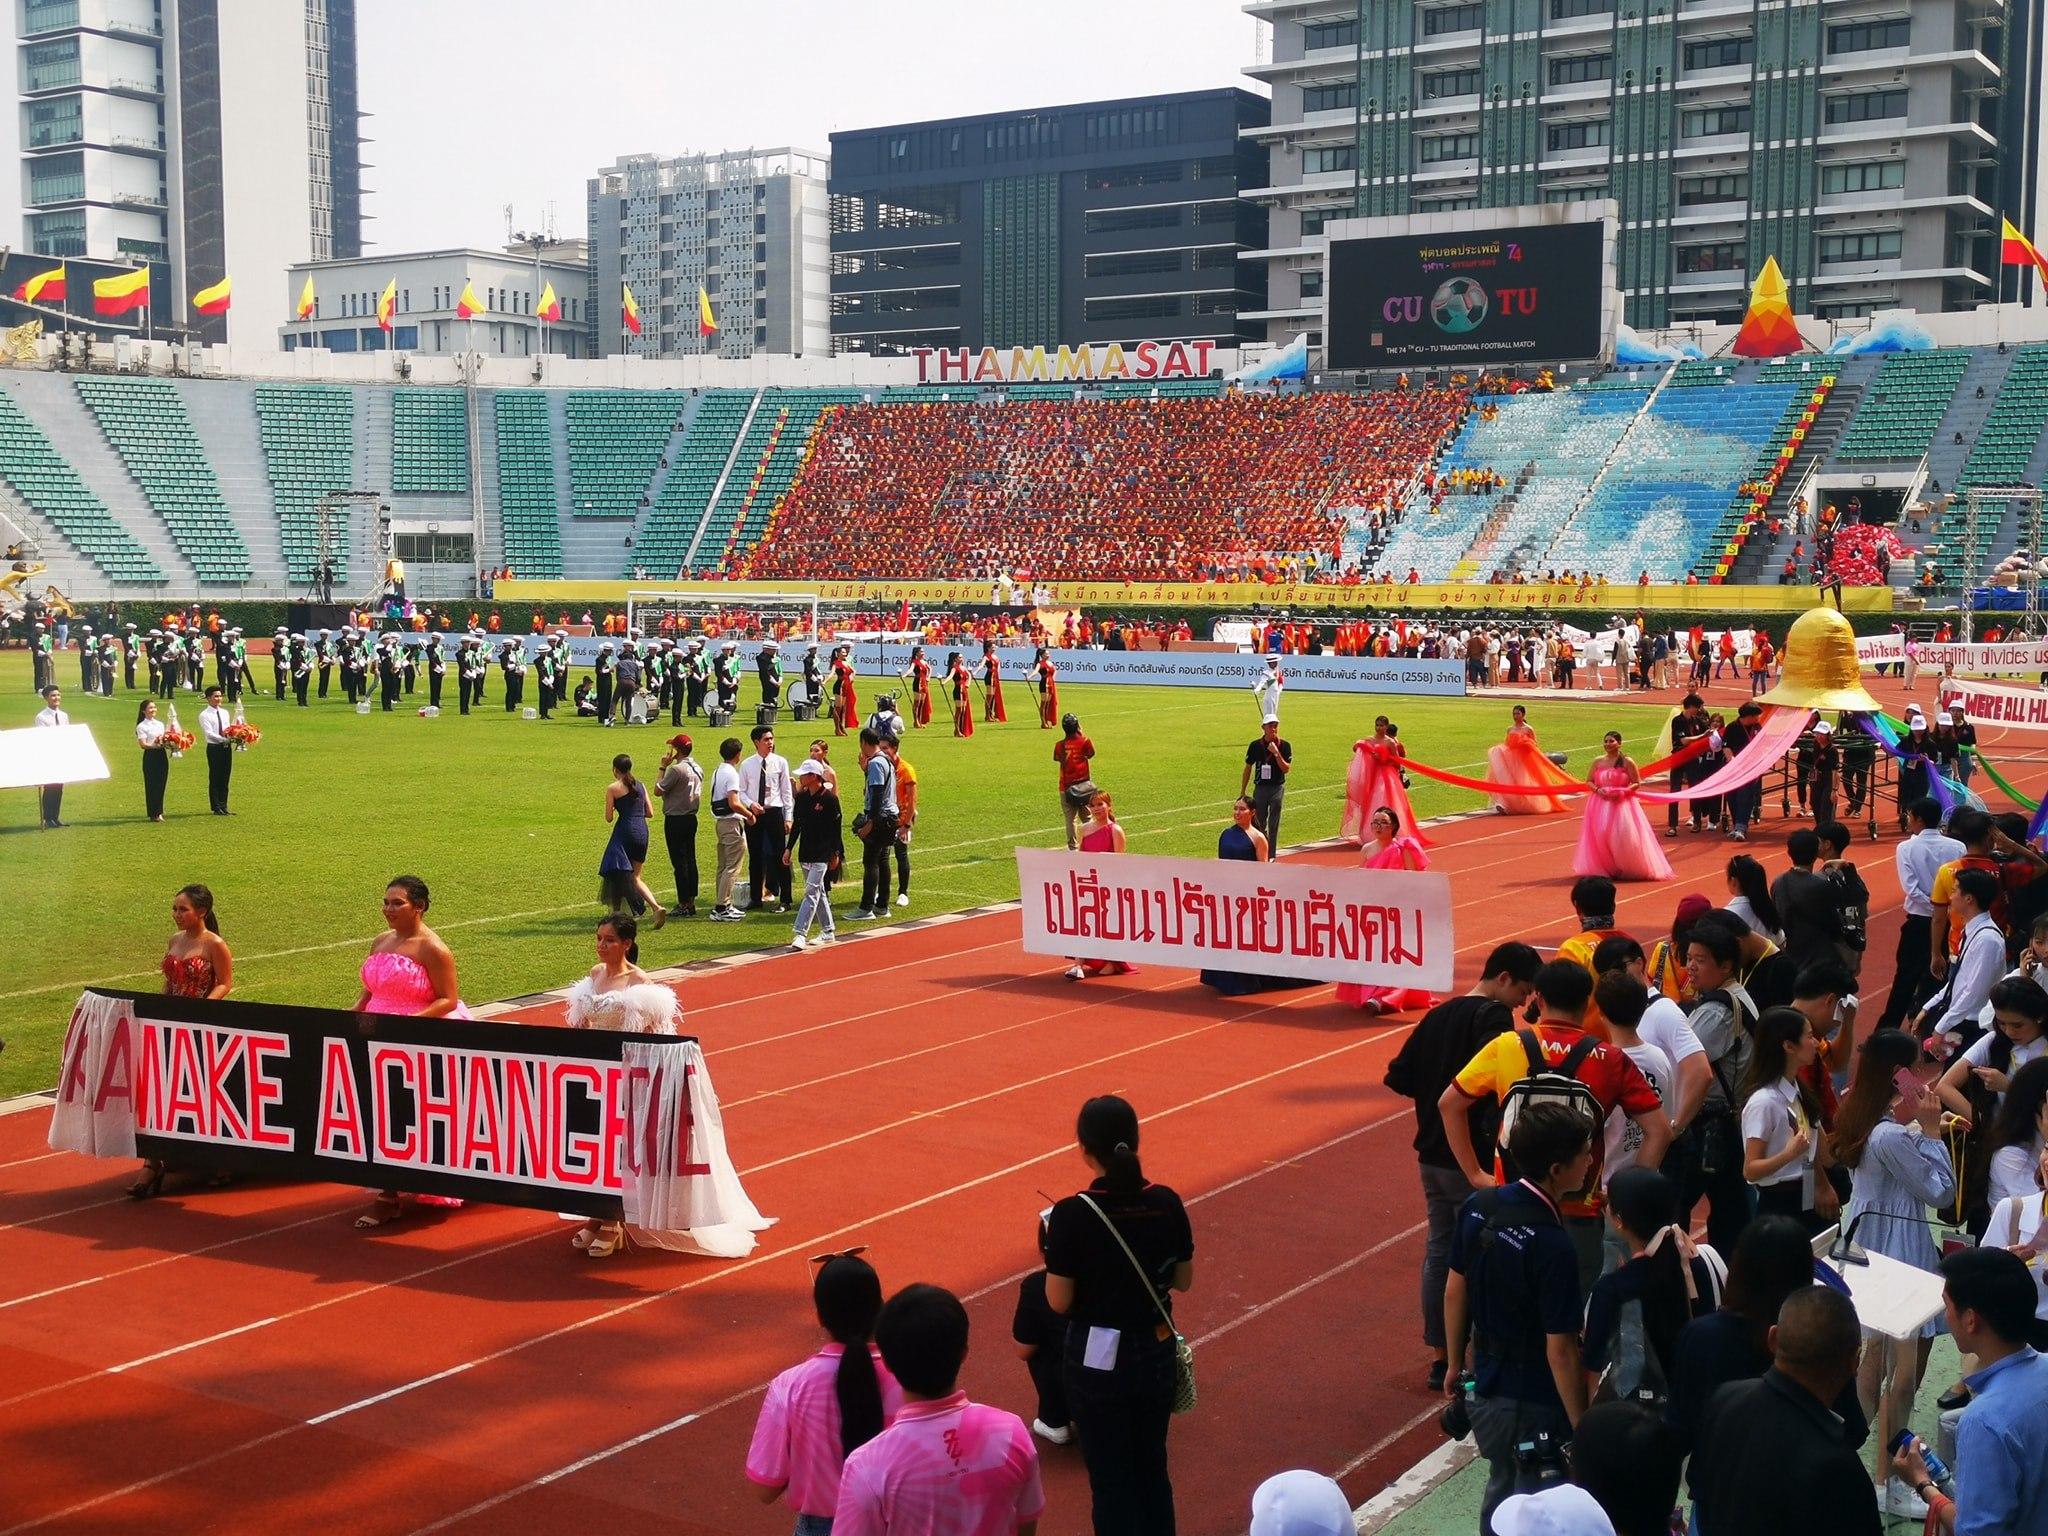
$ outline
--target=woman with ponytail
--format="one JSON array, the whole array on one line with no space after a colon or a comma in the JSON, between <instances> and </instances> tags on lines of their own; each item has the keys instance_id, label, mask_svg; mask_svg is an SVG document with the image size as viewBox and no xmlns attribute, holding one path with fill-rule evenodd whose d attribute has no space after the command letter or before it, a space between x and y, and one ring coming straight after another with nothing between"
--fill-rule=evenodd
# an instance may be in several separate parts
<instances>
[{"instance_id":1,"label":"woman with ponytail","mask_svg":"<svg viewBox=\"0 0 2048 1536\"><path fill-rule=\"evenodd\" d=\"M601 918L596 929L597 965L569 991L566 1020L571 1028L666 1034L677 1033L680 1012L674 991L652 980L638 964L637 921L620 912ZM622 1222L591 1219L572 1237L572 1246L594 1258L607 1258L631 1244Z\"/></svg>"},{"instance_id":2,"label":"woman with ponytail","mask_svg":"<svg viewBox=\"0 0 2048 1536\"><path fill-rule=\"evenodd\" d=\"M1675 1368L1677 1337L1688 1322L1718 1307L1727 1266L1712 1248L1694 1244L1677 1219L1678 1194L1671 1182L1655 1169L1637 1166L1617 1170L1607 1187L1607 1218L1631 1257L1595 1282L1589 1298L1582 1348L1584 1366L1591 1376L1606 1373L1611 1395L1627 1399L1646 1389L1655 1398L1665 1398Z\"/></svg>"},{"instance_id":3,"label":"woman with ponytail","mask_svg":"<svg viewBox=\"0 0 2048 1536\"><path fill-rule=\"evenodd\" d=\"M766 1504L786 1496L797 1512L794 1536L829 1536L846 1456L881 1433L901 1407L904 1395L871 1342L883 1299L876 1271L855 1252L822 1258L812 1286L816 1319L831 1342L810 1358L778 1375L767 1389L745 1464L746 1475Z\"/></svg>"},{"instance_id":4,"label":"woman with ponytail","mask_svg":"<svg viewBox=\"0 0 2048 1536\"><path fill-rule=\"evenodd\" d=\"M233 956L220 934L212 892L204 884L186 884L175 894L171 908L175 931L160 962L166 996L215 1000L227 997L233 984ZM162 1160L145 1160L140 1179L126 1191L131 1198L147 1199L160 1193L167 1166ZM220 1173L211 1182L225 1185L232 1176Z\"/></svg>"},{"instance_id":5,"label":"woman with ponytail","mask_svg":"<svg viewBox=\"0 0 2048 1536\"><path fill-rule=\"evenodd\" d=\"M1176 1393L1176 1337L1167 1323L1173 1291L1187 1291L1192 1284L1193 1237L1185 1206L1173 1189L1147 1181L1138 1155L1139 1129L1135 1110L1122 1098L1102 1095L1084 1103L1075 1128L1081 1156L1096 1176L1086 1190L1056 1202L1048 1219L1046 1302L1069 1320L1065 1378L1072 1420L1080 1436L1092 1494L1093 1530L1100 1536L1171 1536L1175 1525L1167 1456L1167 1433Z\"/></svg>"}]
</instances>

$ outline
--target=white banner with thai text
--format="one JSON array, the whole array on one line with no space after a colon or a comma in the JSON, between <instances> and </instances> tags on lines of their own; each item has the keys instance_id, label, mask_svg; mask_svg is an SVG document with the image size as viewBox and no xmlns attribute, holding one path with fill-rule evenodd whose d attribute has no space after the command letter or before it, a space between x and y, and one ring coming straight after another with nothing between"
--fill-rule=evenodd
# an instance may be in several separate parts
<instances>
[{"instance_id":1,"label":"white banner with thai text","mask_svg":"<svg viewBox=\"0 0 2048 1536\"><path fill-rule=\"evenodd\" d=\"M1079 959L1113 960L1447 991L1452 986L1455 957L1449 878L1441 874L1019 848L1016 852L1023 911L1023 947L1027 952Z\"/></svg>"},{"instance_id":2,"label":"white banner with thai text","mask_svg":"<svg viewBox=\"0 0 2048 1536\"><path fill-rule=\"evenodd\" d=\"M2048 693L2036 688L2021 688L1975 681L1961 681L1952 678L1943 680L1940 690L1940 705L1944 710L1956 703L1962 704L1970 721L1979 726L2001 726L2022 730L2048 731Z\"/></svg>"}]
</instances>

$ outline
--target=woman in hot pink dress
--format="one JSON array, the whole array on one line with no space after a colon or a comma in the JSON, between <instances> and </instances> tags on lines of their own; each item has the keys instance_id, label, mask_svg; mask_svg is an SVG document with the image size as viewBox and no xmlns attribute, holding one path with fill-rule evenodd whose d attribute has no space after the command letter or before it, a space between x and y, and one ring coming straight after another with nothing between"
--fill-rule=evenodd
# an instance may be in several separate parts
<instances>
[{"instance_id":1,"label":"woman in hot pink dress","mask_svg":"<svg viewBox=\"0 0 2048 1536\"><path fill-rule=\"evenodd\" d=\"M1401 777L1401 761L1405 754L1397 738L1391 732L1387 716L1375 717L1373 737L1356 742L1347 780L1346 803L1339 836L1362 845L1370 841L1369 829L1373 813L1384 806L1395 811L1398 826L1410 826L1416 823ZM1426 844L1427 840L1416 836L1413 840Z\"/></svg>"},{"instance_id":2,"label":"woman in hot pink dress","mask_svg":"<svg viewBox=\"0 0 2048 1536\"><path fill-rule=\"evenodd\" d=\"M1488 750L1489 779L1494 783L1524 785L1535 790L1570 782L1568 777L1539 750L1535 732L1527 723L1527 709L1517 704L1512 711L1512 723L1504 742ZM1490 806L1498 813L1514 815L1544 815L1561 813L1567 808L1556 795L1538 793L1527 795L1494 794L1489 797Z\"/></svg>"},{"instance_id":3,"label":"woman in hot pink dress","mask_svg":"<svg viewBox=\"0 0 2048 1536\"><path fill-rule=\"evenodd\" d=\"M1667 881L1674 875L1637 797L1640 771L1623 751L1620 733L1609 731L1603 741L1603 759L1595 765L1589 777L1595 792L1586 797L1581 832L1573 863L1574 876L1603 875L1616 880Z\"/></svg>"},{"instance_id":4,"label":"woman in hot pink dress","mask_svg":"<svg viewBox=\"0 0 2048 1536\"><path fill-rule=\"evenodd\" d=\"M1080 840L1080 851L1093 853L1123 853L1127 847L1124 829L1116 822L1109 795L1099 790L1089 802L1089 825ZM1133 974L1137 968L1125 962L1075 959L1065 973L1066 979L1075 980L1104 975Z\"/></svg>"},{"instance_id":5,"label":"woman in hot pink dress","mask_svg":"<svg viewBox=\"0 0 2048 1536\"><path fill-rule=\"evenodd\" d=\"M1370 838L1362 864L1366 869L1422 871L1430 866L1422 844L1412 835L1403 835L1401 818L1390 808L1382 806L1373 812L1369 824ZM1411 1009L1428 1010L1440 1000L1432 993L1416 989L1345 982L1337 987L1337 1001L1361 1008L1372 1016Z\"/></svg>"},{"instance_id":6,"label":"woman in hot pink dress","mask_svg":"<svg viewBox=\"0 0 2048 1536\"><path fill-rule=\"evenodd\" d=\"M446 944L424 923L430 900L427 884L414 875L401 875L389 883L383 897L383 914L389 931L375 941L361 968L362 992L354 1006L357 1012L429 1017L469 1018L469 1013L458 997L455 962ZM397 1191L381 1191L371 1209L357 1218L357 1228L375 1228L399 1219L403 1209ZM423 1203L460 1207L462 1200L439 1196L419 1196Z\"/></svg>"}]
</instances>

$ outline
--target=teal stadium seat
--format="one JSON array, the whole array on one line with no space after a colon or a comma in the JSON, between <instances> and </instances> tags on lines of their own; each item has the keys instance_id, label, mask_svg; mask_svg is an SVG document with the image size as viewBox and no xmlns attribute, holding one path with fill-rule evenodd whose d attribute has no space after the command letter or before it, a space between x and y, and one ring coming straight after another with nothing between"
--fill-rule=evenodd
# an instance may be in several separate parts
<instances>
[{"instance_id":1,"label":"teal stadium seat","mask_svg":"<svg viewBox=\"0 0 2048 1536\"><path fill-rule=\"evenodd\" d=\"M13 392L0 389L0 474L31 509L118 586L162 585L167 578L155 560L112 515L104 503L85 485L73 467L56 452L40 428L27 416Z\"/></svg>"},{"instance_id":2,"label":"teal stadium seat","mask_svg":"<svg viewBox=\"0 0 2048 1536\"><path fill-rule=\"evenodd\" d=\"M1968 348L1951 348L1889 356L1867 390L1836 452L1838 461L1885 461L1916 460L1927 453L1971 357Z\"/></svg>"},{"instance_id":3,"label":"teal stadium seat","mask_svg":"<svg viewBox=\"0 0 2048 1536\"><path fill-rule=\"evenodd\" d=\"M505 564L519 577L560 578L564 572L557 503L558 497L548 395L541 390L501 390L494 396L494 422L498 461L501 538Z\"/></svg>"},{"instance_id":4,"label":"teal stadium seat","mask_svg":"<svg viewBox=\"0 0 2048 1536\"><path fill-rule=\"evenodd\" d=\"M467 495L470 489L466 392L452 388L399 388L394 392L392 422L392 488L394 493Z\"/></svg>"},{"instance_id":5,"label":"teal stadium seat","mask_svg":"<svg viewBox=\"0 0 2048 1536\"><path fill-rule=\"evenodd\" d=\"M2010 487L2026 484L2030 463L2048 427L2048 344L2019 348L1989 414L1972 447L1956 485L1959 490L1987 487Z\"/></svg>"},{"instance_id":6,"label":"teal stadium seat","mask_svg":"<svg viewBox=\"0 0 2048 1536\"><path fill-rule=\"evenodd\" d=\"M252 580L252 560L176 385L163 379L81 376L75 382L78 393L151 506L163 520L179 552L187 558L202 583L241 584Z\"/></svg>"},{"instance_id":7,"label":"teal stadium seat","mask_svg":"<svg viewBox=\"0 0 2048 1536\"><path fill-rule=\"evenodd\" d=\"M830 406L860 404L864 395L858 390L809 389L801 390L768 389L764 392L726 483L710 513L693 569L713 570L728 553L738 555L754 547L766 531L773 514L797 476L820 418Z\"/></svg>"},{"instance_id":8,"label":"teal stadium seat","mask_svg":"<svg viewBox=\"0 0 2048 1536\"><path fill-rule=\"evenodd\" d=\"M705 393L692 417L640 533L629 564L644 566L652 576L666 580L681 572L703 526L717 482L730 456L754 396L752 391L714 389Z\"/></svg>"},{"instance_id":9,"label":"teal stadium seat","mask_svg":"<svg viewBox=\"0 0 2048 1536\"><path fill-rule=\"evenodd\" d=\"M636 518L665 448L688 400L684 391L580 390L568 394L566 407L572 511L576 516Z\"/></svg>"},{"instance_id":10,"label":"teal stadium seat","mask_svg":"<svg viewBox=\"0 0 2048 1536\"><path fill-rule=\"evenodd\" d=\"M254 393L262 445L280 527L282 548L288 575L294 584L312 582L319 564L318 505L327 494L353 488L353 432L355 392L346 386L318 384L274 385L259 385ZM336 537L334 549L336 576L346 579L347 540Z\"/></svg>"}]
</instances>

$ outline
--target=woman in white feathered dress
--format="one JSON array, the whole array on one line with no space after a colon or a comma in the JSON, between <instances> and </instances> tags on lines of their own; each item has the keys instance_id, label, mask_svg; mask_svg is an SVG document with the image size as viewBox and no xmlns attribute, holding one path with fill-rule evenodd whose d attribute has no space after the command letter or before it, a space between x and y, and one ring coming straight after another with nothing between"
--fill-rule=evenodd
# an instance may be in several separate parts
<instances>
[{"instance_id":1,"label":"woman in white feathered dress","mask_svg":"<svg viewBox=\"0 0 2048 1536\"><path fill-rule=\"evenodd\" d=\"M670 988L655 982L638 966L637 923L627 914L613 914L601 919L596 930L597 965L570 990L566 1020L572 1028L613 1030L634 1033L676 1034L682 1018L676 995ZM629 1243L624 1224L591 1219L574 1236L572 1244L594 1258L610 1257ZM648 1234L634 1233L634 1241L650 1242Z\"/></svg>"}]
</instances>

